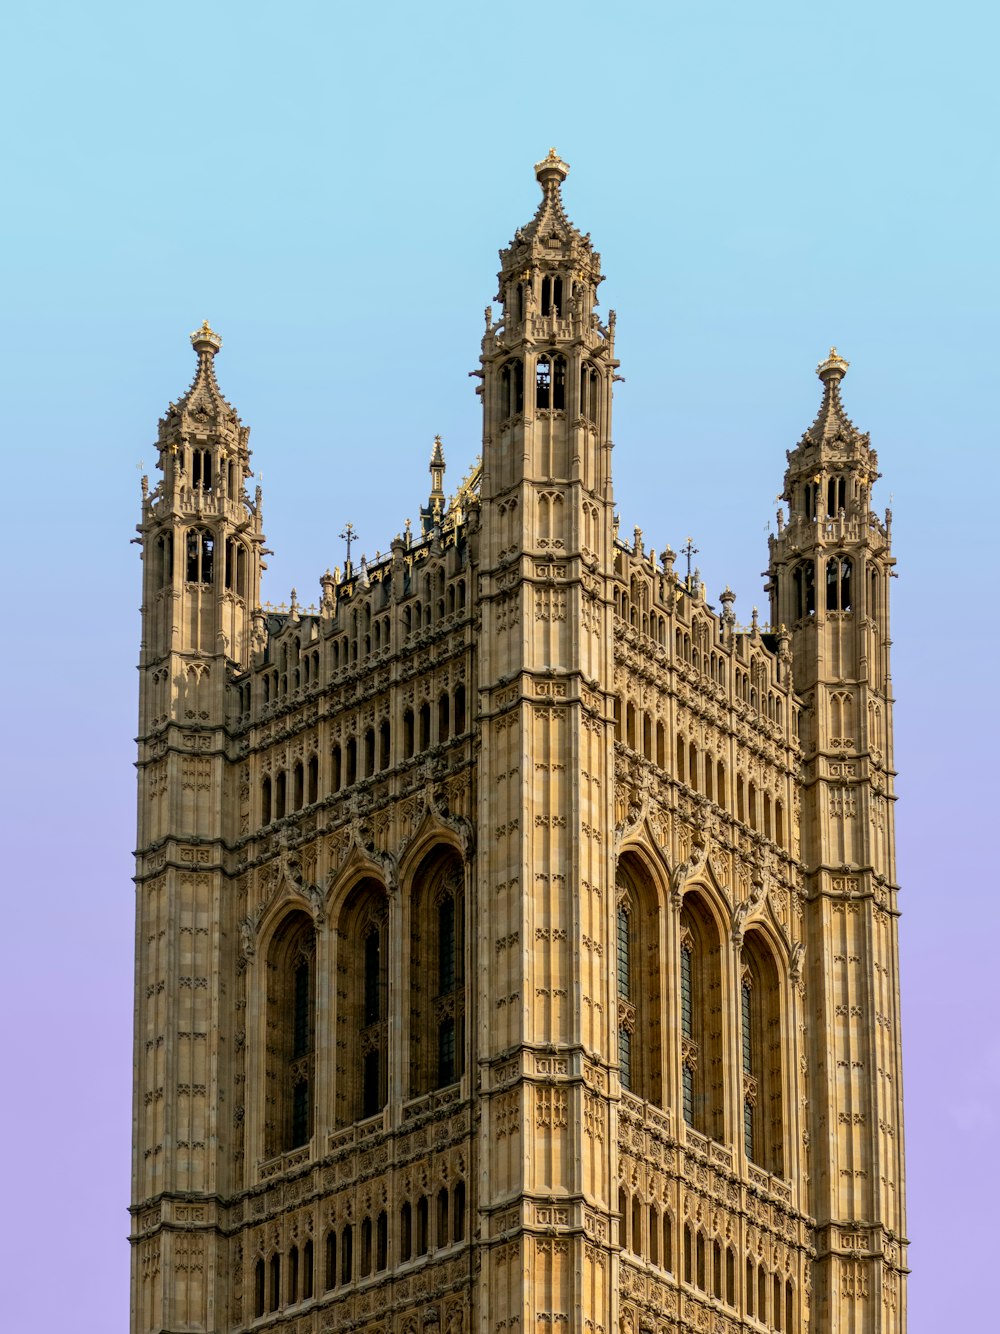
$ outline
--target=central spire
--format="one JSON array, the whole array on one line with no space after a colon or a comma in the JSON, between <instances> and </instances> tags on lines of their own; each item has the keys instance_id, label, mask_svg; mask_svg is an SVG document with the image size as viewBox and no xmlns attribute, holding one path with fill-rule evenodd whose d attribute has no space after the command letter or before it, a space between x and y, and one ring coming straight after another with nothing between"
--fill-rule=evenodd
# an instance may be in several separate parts
<instances>
[{"instance_id":1,"label":"central spire","mask_svg":"<svg viewBox=\"0 0 1000 1334\"><path fill-rule=\"evenodd\" d=\"M552 147L546 157L535 165L535 174L542 191L542 198L532 219L517 230L510 245L500 252L501 270L498 276L498 300L505 305L507 333L523 328L526 316L556 316L589 326L595 317L592 313L597 303L597 288L602 280L599 255L593 248L589 234L582 234L568 217L564 208L561 187L571 168Z\"/></svg>"},{"instance_id":2,"label":"central spire","mask_svg":"<svg viewBox=\"0 0 1000 1334\"><path fill-rule=\"evenodd\" d=\"M831 347L829 354L816 368L816 373L823 385L823 397L816 419L804 434L800 444L805 445L810 443L821 445L826 441L840 440L848 444L867 443L867 438L855 426L847 414L841 399L840 387L849 367L849 362L839 354L835 347Z\"/></svg>"}]
</instances>

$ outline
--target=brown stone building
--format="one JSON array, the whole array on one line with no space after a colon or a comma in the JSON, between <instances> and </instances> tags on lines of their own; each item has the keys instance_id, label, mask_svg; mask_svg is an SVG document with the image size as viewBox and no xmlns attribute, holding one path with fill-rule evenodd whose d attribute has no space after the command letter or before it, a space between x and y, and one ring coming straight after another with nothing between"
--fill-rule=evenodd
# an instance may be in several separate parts
<instances>
[{"instance_id":1,"label":"brown stone building","mask_svg":"<svg viewBox=\"0 0 1000 1334\"><path fill-rule=\"evenodd\" d=\"M449 501L438 442L420 532L394 537L388 557L324 575L316 608L261 606L262 494L248 498L248 432L216 385L218 338L206 325L195 334L196 378L159 424L159 482L143 486L134 1132L133 1333L360 1330L368 1334L655 1334L671 1331L903 1331L905 1252L889 633L890 528L870 508L877 458L840 403L846 364L834 351L820 367L821 411L788 457L779 530L769 546L770 626L737 627L728 588L711 607L699 582L615 527L610 470L615 317L595 313L601 260L562 209L563 164L553 153L537 167L543 202L501 257L498 323L488 310L481 354L482 459Z\"/></svg>"}]
</instances>

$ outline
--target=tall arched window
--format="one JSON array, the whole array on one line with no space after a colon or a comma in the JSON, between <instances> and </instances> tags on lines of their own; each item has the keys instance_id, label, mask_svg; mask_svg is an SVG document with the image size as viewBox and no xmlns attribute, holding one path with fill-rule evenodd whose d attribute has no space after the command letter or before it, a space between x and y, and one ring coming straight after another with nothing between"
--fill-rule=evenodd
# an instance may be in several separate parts
<instances>
[{"instance_id":1,"label":"tall arched window","mask_svg":"<svg viewBox=\"0 0 1000 1334\"><path fill-rule=\"evenodd\" d=\"M716 1140L722 1140L724 1127L722 1043L721 986L721 948L719 931L711 914L696 893L689 892L685 896L681 917L680 1002L682 1048L681 1052L683 1113L686 1124Z\"/></svg>"},{"instance_id":2,"label":"tall arched window","mask_svg":"<svg viewBox=\"0 0 1000 1334\"><path fill-rule=\"evenodd\" d=\"M378 764L379 770L383 771L390 767L391 757L391 734L389 720L383 720L379 725Z\"/></svg>"},{"instance_id":3,"label":"tall arched window","mask_svg":"<svg viewBox=\"0 0 1000 1334\"><path fill-rule=\"evenodd\" d=\"M563 281L561 277L543 276L541 287L541 305L540 314L545 315L559 315L562 310Z\"/></svg>"},{"instance_id":4,"label":"tall arched window","mask_svg":"<svg viewBox=\"0 0 1000 1334\"><path fill-rule=\"evenodd\" d=\"M268 1157L305 1145L312 1136L315 1054L315 933L311 920L302 912L293 912L281 924L273 936L267 955L267 1111L265 1119L265 1153Z\"/></svg>"},{"instance_id":5,"label":"tall arched window","mask_svg":"<svg viewBox=\"0 0 1000 1334\"><path fill-rule=\"evenodd\" d=\"M760 932L750 931L744 940L741 988L741 1035L742 1039L744 1148L748 1159L780 1177L783 1171L783 1061L779 973L770 950Z\"/></svg>"},{"instance_id":6,"label":"tall arched window","mask_svg":"<svg viewBox=\"0 0 1000 1334\"><path fill-rule=\"evenodd\" d=\"M832 557L826 563L826 608L831 611L850 611L852 607L852 561L847 557Z\"/></svg>"},{"instance_id":7,"label":"tall arched window","mask_svg":"<svg viewBox=\"0 0 1000 1334\"><path fill-rule=\"evenodd\" d=\"M455 688L454 705L454 730L457 737L465 733L467 725L466 716L466 693L464 685L460 684Z\"/></svg>"},{"instance_id":8,"label":"tall arched window","mask_svg":"<svg viewBox=\"0 0 1000 1334\"><path fill-rule=\"evenodd\" d=\"M425 701L421 704L419 712L419 751L423 752L430 747L431 710L429 702Z\"/></svg>"},{"instance_id":9,"label":"tall arched window","mask_svg":"<svg viewBox=\"0 0 1000 1334\"><path fill-rule=\"evenodd\" d=\"M626 894L619 903L617 909L617 988L619 1023L618 1027L620 1075L622 1086L628 1089L632 1089L632 1071L631 1056L634 1027L634 1008L631 1002L631 968L630 907Z\"/></svg>"},{"instance_id":10,"label":"tall arched window","mask_svg":"<svg viewBox=\"0 0 1000 1334\"><path fill-rule=\"evenodd\" d=\"M626 852L620 861L617 872L617 981L620 1078L624 1087L630 1089L634 1095L661 1106L663 1099L660 939L660 906L658 893L640 861Z\"/></svg>"},{"instance_id":11,"label":"tall arched window","mask_svg":"<svg viewBox=\"0 0 1000 1334\"><path fill-rule=\"evenodd\" d=\"M156 554L156 562L154 578L154 584L158 587L168 586L172 583L173 571L173 534L168 532L160 535L157 539L155 548Z\"/></svg>"},{"instance_id":12,"label":"tall arched window","mask_svg":"<svg viewBox=\"0 0 1000 1334\"><path fill-rule=\"evenodd\" d=\"M558 354L553 360L552 404L553 410L564 410L566 406L566 360Z\"/></svg>"},{"instance_id":13,"label":"tall arched window","mask_svg":"<svg viewBox=\"0 0 1000 1334\"><path fill-rule=\"evenodd\" d=\"M812 561L798 563L793 572L793 583L795 614L797 620L815 613L815 569Z\"/></svg>"},{"instance_id":14,"label":"tall arched window","mask_svg":"<svg viewBox=\"0 0 1000 1334\"><path fill-rule=\"evenodd\" d=\"M214 579L214 537L205 529L190 529L186 536L186 579L188 583L212 584Z\"/></svg>"},{"instance_id":15,"label":"tall arched window","mask_svg":"<svg viewBox=\"0 0 1000 1334\"><path fill-rule=\"evenodd\" d=\"M388 901L384 887L374 879L365 879L354 888L344 907L340 918L338 971L345 980L343 1002L338 1013L336 1098L338 1123L344 1124L379 1113L387 1099L388 1039Z\"/></svg>"},{"instance_id":16,"label":"tall arched window","mask_svg":"<svg viewBox=\"0 0 1000 1334\"><path fill-rule=\"evenodd\" d=\"M520 415L523 411L524 385L524 371L523 364L519 359L508 361L501 369L500 378L501 419L507 419Z\"/></svg>"},{"instance_id":17,"label":"tall arched window","mask_svg":"<svg viewBox=\"0 0 1000 1334\"><path fill-rule=\"evenodd\" d=\"M581 415L596 424L598 418L599 390L600 380L596 369L589 363L584 362L581 370L580 405Z\"/></svg>"},{"instance_id":18,"label":"tall arched window","mask_svg":"<svg viewBox=\"0 0 1000 1334\"><path fill-rule=\"evenodd\" d=\"M212 491L212 453L208 450L194 448L191 452L191 474L192 486L197 490L208 492Z\"/></svg>"},{"instance_id":19,"label":"tall arched window","mask_svg":"<svg viewBox=\"0 0 1000 1334\"><path fill-rule=\"evenodd\" d=\"M536 364L536 375L535 379L536 385L536 409L545 410L551 406L552 368L550 358L546 353L538 357Z\"/></svg>"},{"instance_id":20,"label":"tall arched window","mask_svg":"<svg viewBox=\"0 0 1000 1334\"><path fill-rule=\"evenodd\" d=\"M411 1015L410 1052L411 1093L415 1095L456 1082L464 1071L466 997L465 992L465 918L464 873L460 858L452 851L439 849L431 852L414 874L411 904L412 939L410 959Z\"/></svg>"},{"instance_id":21,"label":"tall arched window","mask_svg":"<svg viewBox=\"0 0 1000 1334\"><path fill-rule=\"evenodd\" d=\"M240 596L246 596L246 549L241 542L233 538L227 538L225 548L225 564L224 581L226 590L237 592Z\"/></svg>"}]
</instances>

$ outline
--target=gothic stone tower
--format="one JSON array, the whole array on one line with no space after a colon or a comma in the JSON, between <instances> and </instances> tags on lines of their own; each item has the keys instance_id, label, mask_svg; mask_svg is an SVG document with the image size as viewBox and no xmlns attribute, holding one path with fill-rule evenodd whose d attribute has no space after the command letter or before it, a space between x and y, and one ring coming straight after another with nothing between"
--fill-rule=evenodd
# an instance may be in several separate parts
<instances>
[{"instance_id":1,"label":"gothic stone tower","mask_svg":"<svg viewBox=\"0 0 1000 1334\"><path fill-rule=\"evenodd\" d=\"M134 1334L359 1331L370 1334L672 1334L687 1330L903 1332L904 1251L888 634L888 531L866 509L876 460L839 405L840 358L820 367L826 393L818 420L788 459L789 519L771 545L772 627L738 627L728 587L712 609L700 582L616 529L610 473L615 319L597 314L600 256L566 216L560 191L569 168L552 152L536 169L543 200L501 258L498 322L488 308L481 355L482 457L449 500L443 444L435 440L419 532L395 537L388 555L323 574L317 606L262 607L260 493L249 502L247 433L215 383L216 334L198 330L196 381L160 424L160 483L144 496L140 718L132 1325Z\"/></svg>"}]
</instances>

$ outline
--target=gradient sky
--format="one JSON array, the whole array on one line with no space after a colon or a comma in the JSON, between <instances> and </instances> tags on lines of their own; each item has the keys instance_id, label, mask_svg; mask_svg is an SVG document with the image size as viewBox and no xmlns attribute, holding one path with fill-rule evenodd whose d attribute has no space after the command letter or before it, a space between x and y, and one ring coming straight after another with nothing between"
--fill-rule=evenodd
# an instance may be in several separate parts
<instances>
[{"instance_id":1,"label":"gradient sky","mask_svg":"<svg viewBox=\"0 0 1000 1334\"><path fill-rule=\"evenodd\" d=\"M553 144L573 168L563 192L569 214L603 253L603 306L618 309L615 484L623 534L638 523L658 549L693 536L711 601L729 581L741 621L763 600L761 573L785 459L820 402L814 368L833 342L851 362L843 397L856 424L871 432L884 474L875 505L894 509L893 637L911 1265L910 1334L991 1324L1000 1061L996 994L997 877L985 838L997 819L996 614L991 610L997 494L997 6L971 3L714 3L334 5L38 3L5 17L2 336L6 763L2 766L7 921L1 944L6 1204L2 1212L5 1328L107 1334L127 1331L135 732L141 564L130 542L139 513L139 464L152 468L157 418L194 372L188 333L207 317L225 340L216 371L251 432L272 556L264 597L315 599L322 570L344 559L338 534L350 518L368 555L384 550L427 495L430 443L442 433L452 488L478 452L479 410L473 389L484 307L495 295L496 252L537 207L533 163Z\"/></svg>"}]
</instances>

